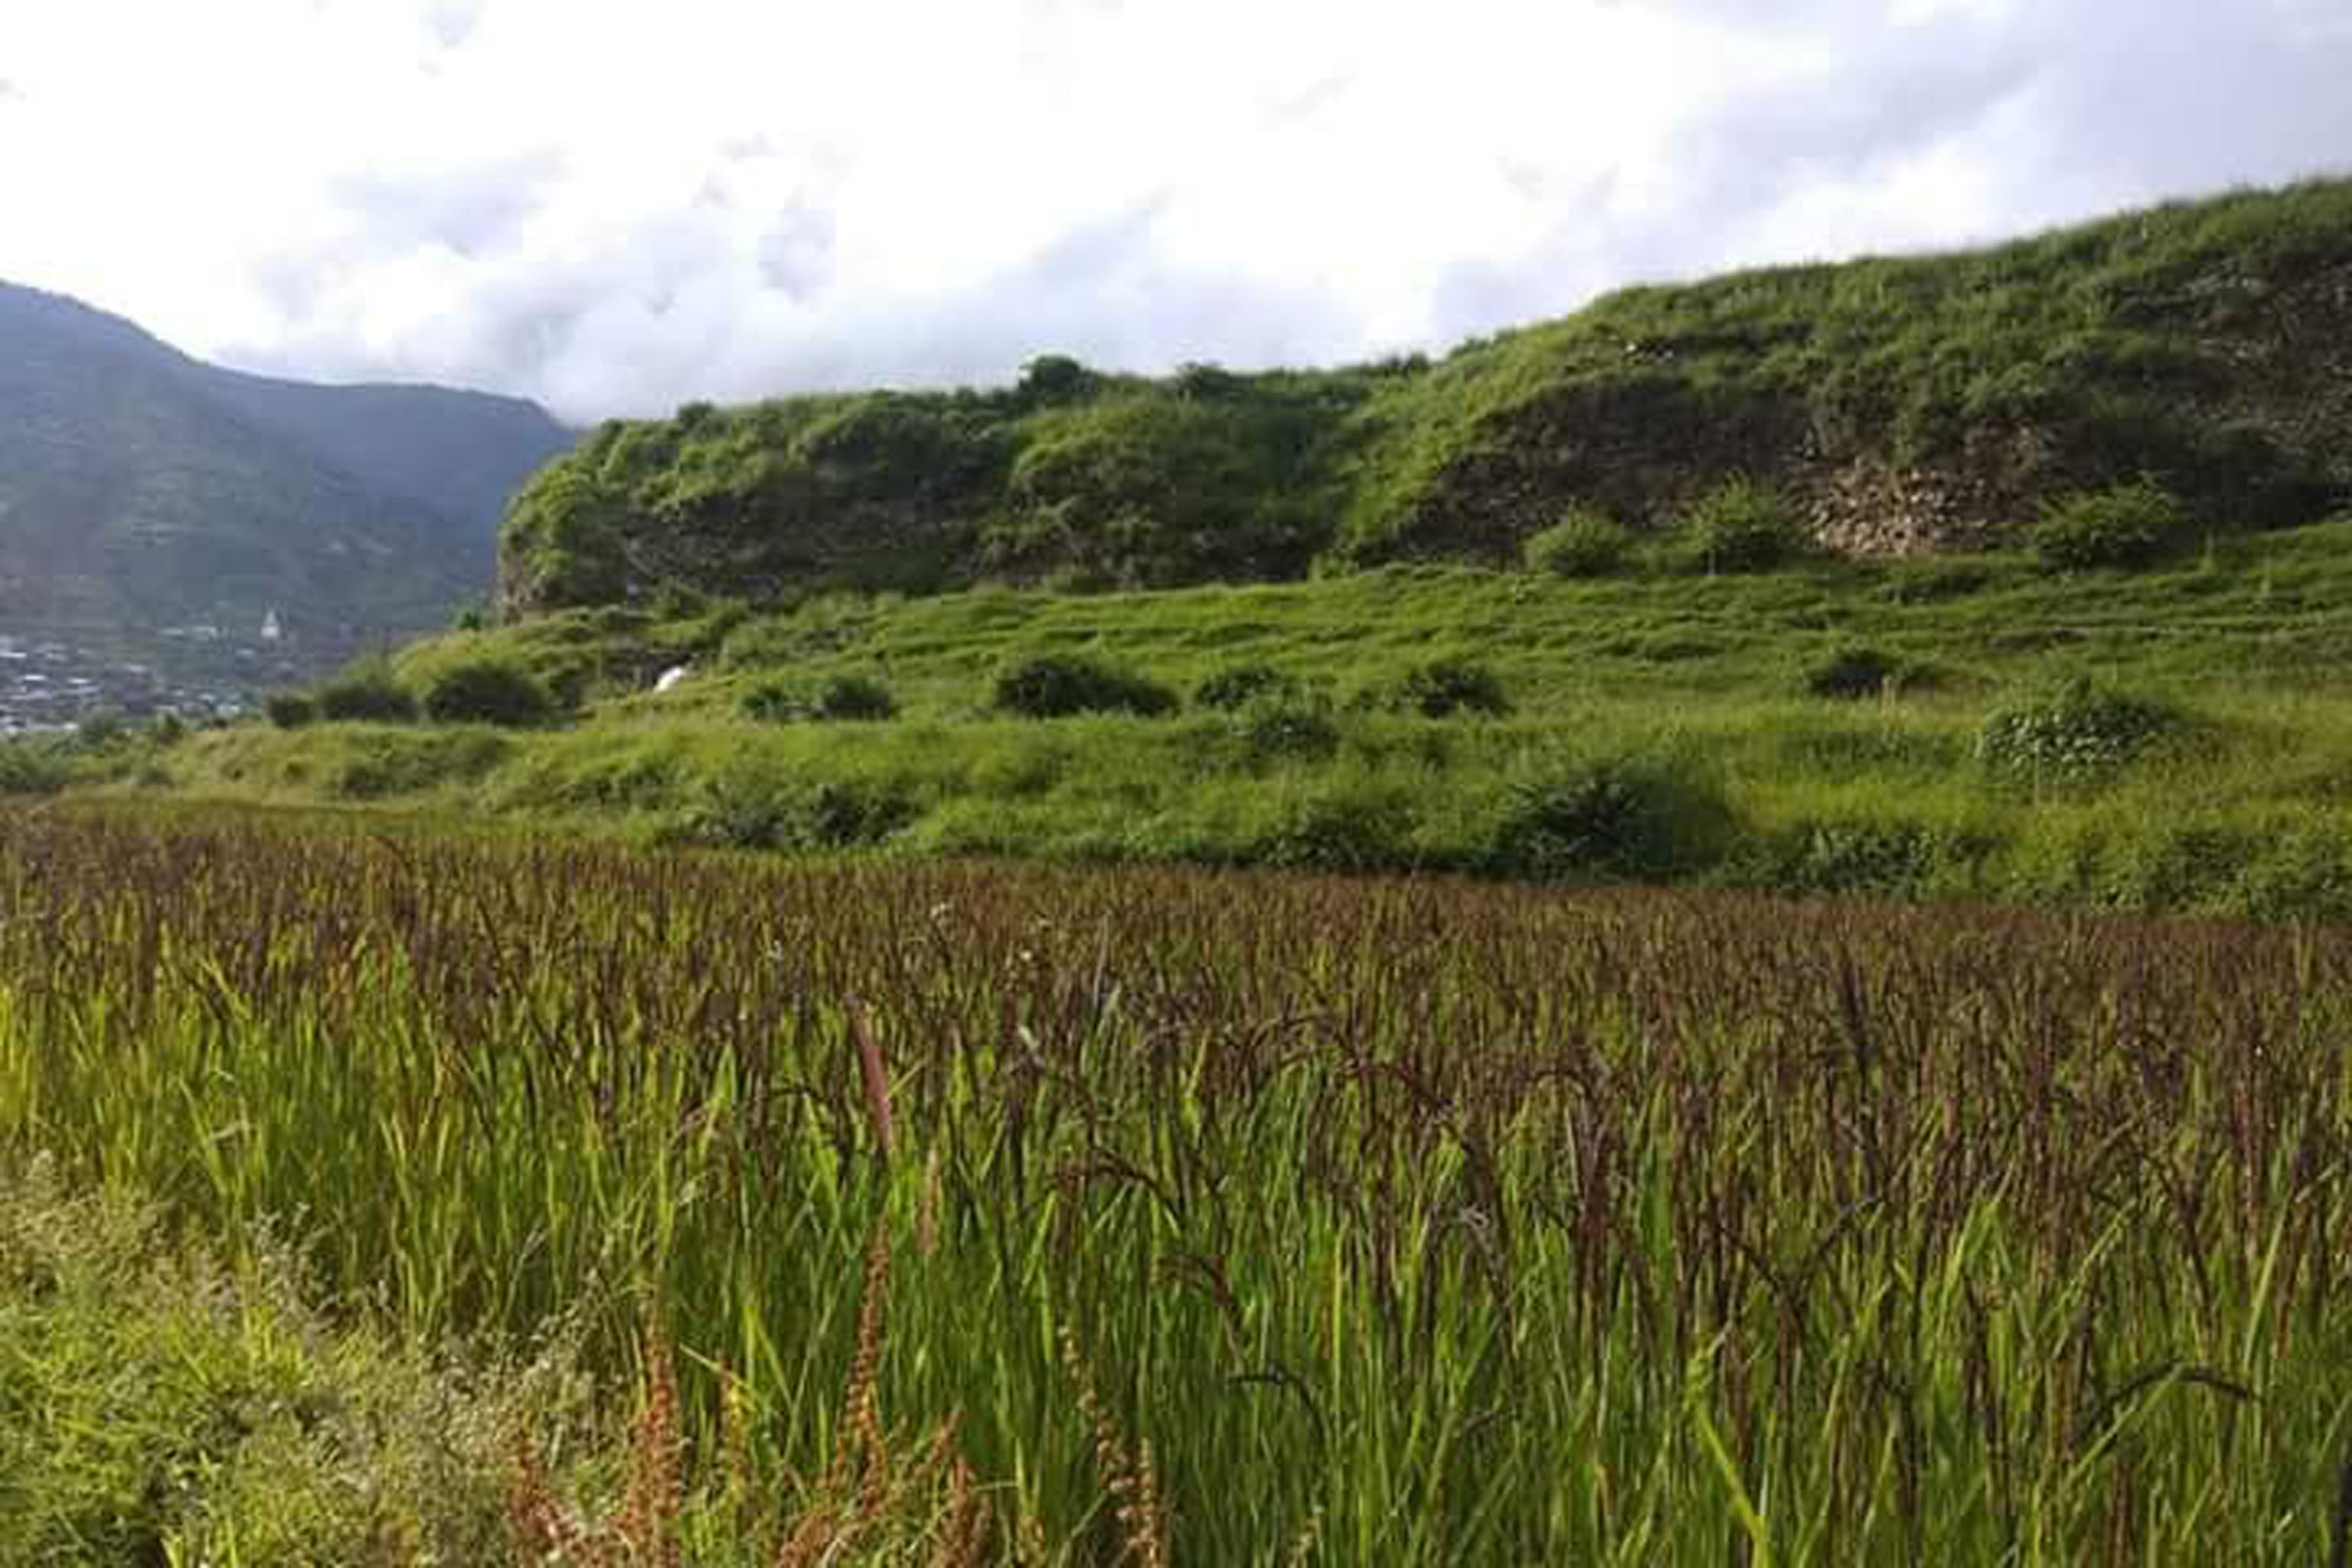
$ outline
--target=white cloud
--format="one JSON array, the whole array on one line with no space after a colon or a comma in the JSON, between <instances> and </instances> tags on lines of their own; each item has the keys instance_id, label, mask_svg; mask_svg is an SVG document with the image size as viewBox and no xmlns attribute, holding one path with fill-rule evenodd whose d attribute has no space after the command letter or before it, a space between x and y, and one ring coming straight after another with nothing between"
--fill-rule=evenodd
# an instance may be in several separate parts
<instances>
[{"instance_id":1,"label":"white cloud","mask_svg":"<svg viewBox=\"0 0 2352 1568\"><path fill-rule=\"evenodd\" d=\"M233 6L79 0L0 9L1 186L10 205L0 272L119 309L191 349L301 374L424 377L519 390L578 417L824 385L995 379L1042 349L1149 369L1185 359L1326 362L1419 345L1569 308L1605 286L1738 263L1958 242L2175 193L2352 162L2352 33L2332 0L240 0Z\"/></svg>"}]
</instances>

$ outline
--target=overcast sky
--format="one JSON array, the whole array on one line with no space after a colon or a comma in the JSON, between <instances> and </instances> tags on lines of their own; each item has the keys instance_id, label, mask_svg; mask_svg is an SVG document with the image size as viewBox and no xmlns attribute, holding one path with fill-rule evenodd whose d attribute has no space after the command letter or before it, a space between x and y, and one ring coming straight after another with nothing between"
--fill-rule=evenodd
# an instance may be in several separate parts
<instances>
[{"instance_id":1,"label":"overcast sky","mask_svg":"<svg viewBox=\"0 0 2352 1568\"><path fill-rule=\"evenodd\" d=\"M2352 0L0 0L0 278L75 293L210 358L308 377L427 379L528 394L573 420L824 386L993 382L1041 350L1121 367L1337 362L1414 348L1570 309L1605 288L1757 262L1950 245L2229 184L2352 169Z\"/></svg>"}]
</instances>

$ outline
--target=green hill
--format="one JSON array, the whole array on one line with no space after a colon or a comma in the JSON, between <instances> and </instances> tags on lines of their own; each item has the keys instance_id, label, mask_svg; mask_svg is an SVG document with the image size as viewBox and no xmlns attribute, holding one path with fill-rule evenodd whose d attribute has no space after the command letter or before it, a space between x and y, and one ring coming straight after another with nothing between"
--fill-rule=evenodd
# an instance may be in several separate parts
<instances>
[{"instance_id":1,"label":"green hill","mask_svg":"<svg viewBox=\"0 0 2352 1568\"><path fill-rule=\"evenodd\" d=\"M158 657L163 629L203 623L252 632L272 610L310 668L348 653L354 632L408 633L443 623L455 605L488 591L497 518L515 487L572 438L538 407L520 401L425 387L308 385L232 373L187 358L127 322L58 297L0 284L0 632L103 638L122 656Z\"/></svg>"},{"instance_id":2,"label":"green hill","mask_svg":"<svg viewBox=\"0 0 2352 1568\"><path fill-rule=\"evenodd\" d=\"M1090 588L1290 579L1317 571L1411 559L1502 563L1570 507L1596 508L1654 535L1733 475L1769 487L1821 542L1851 553L1896 553L2001 542L2054 496L2147 475L2182 498L2203 532L2311 521L2352 488L2352 185L2335 181L2161 207L1976 253L1768 269L1689 286L1627 289L1567 319L1465 345L1445 357L1325 372L1242 374L1202 365L1154 381L1044 357L1013 388L805 397L605 426L520 496L503 534L503 595L509 613L647 599L667 585L769 602L822 586L937 590L994 580Z\"/></svg>"},{"instance_id":3,"label":"green hill","mask_svg":"<svg viewBox=\"0 0 2352 1568\"><path fill-rule=\"evenodd\" d=\"M1463 349L1441 364L1242 376L1200 367L1156 383L1041 360L1008 391L801 399L604 427L530 482L509 517L502 624L442 635L236 729L19 754L19 791L84 780L149 795L593 828L676 844L1643 881L2352 917L2352 510L2346 510L2352 184L2174 207L1975 256L1803 269L1615 297L1567 321ZM1585 521L1522 547L1575 508Z\"/></svg>"}]
</instances>

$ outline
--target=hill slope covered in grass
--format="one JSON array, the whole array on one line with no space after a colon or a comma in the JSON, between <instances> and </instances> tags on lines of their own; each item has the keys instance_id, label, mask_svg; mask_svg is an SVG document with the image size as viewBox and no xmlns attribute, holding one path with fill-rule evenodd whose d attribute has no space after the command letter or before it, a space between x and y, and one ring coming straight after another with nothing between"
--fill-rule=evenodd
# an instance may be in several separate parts
<instances>
[{"instance_id":1,"label":"hill slope covered in grass","mask_svg":"<svg viewBox=\"0 0 2352 1568\"><path fill-rule=\"evenodd\" d=\"M1198 364L1160 381L1103 373L1050 355L1006 390L799 396L728 411L697 405L667 421L612 423L537 478L509 515L501 563L510 613L646 599L666 585L770 601L815 585L935 590L990 580L1129 587L1297 578L1313 570L1418 558L1502 563L1570 508L1594 508L1654 534L1735 475L1766 488L1820 541L1853 553L1899 552L2000 541L2062 494L2147 475L2177 494L2205 531L2307 523L2352 488L2352 181L2171 205L1971 254L1773 268L1685 286L1626 289L1565 319L1466 345L1445 357L1331 371L1242 374Z\"/></svg>"},{"instance_id":2,"label":"hill slope covered in grass","mask_svg":"<svg viewBox=\"0 0 2352 1568\"><path fill-rule=\"evenodd\" d=\"M497 668L549 700L521 722L327 722L299 700L268 724L189 735L149 751L134 737L50 763L47 784L103 775L141 795L400 812L595 830L682 845L1462 873L1512 879L1644 881L2300 914L2352 912L2352 518L2210 546L2143 571L2057 571L2020 552L1911 561L1819 560L1764 574L1633 574L1593 582L1445 564L1399 565L1299 583L1086 595L1002 589L914 598L835 595L768 615L720 604L674 616L607 605L420 642L369 679L418 710ZM1010 705L1071 690L1105 710L1040 719Z\"/></svg>"}]
</instances>

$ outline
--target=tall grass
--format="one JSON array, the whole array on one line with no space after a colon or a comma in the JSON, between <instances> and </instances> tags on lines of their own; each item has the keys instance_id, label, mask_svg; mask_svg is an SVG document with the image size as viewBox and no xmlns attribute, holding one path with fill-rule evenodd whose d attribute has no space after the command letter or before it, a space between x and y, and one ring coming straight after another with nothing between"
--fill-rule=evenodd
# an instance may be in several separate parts
<instances>
[{"instance_id":1,"label":"tall grass","mask_svg":"<svg viewBox=\"0 0 2352 1568\"><path fill-rule=\"evenodd\" d=\"M2352 1424L2352 1317L2344 1276L2352 940L2334 931L1628 893L1578 898L1437 881L1355 882L959 865L822 865L127 821L54 813L0 816L0 1152L43 1149L86 1181L132 1184L219 1236L266 1217L306 1238L307 1266L350 1306L419 1339L579 1323L591 1363L627 1373L651 1323L676 1347L687 1486L716 1494L731 1462L770 1478L825 1475L860 1416L851 1388L910 1432L948 1424L978 1486L1037 1528L1026 1559L1102 1563L1160 1548L1176 1563L2306 1563L2325 1560ZM875 1237L894 1258L878 1327L860 1325Z\"/></svg>"}]
</instances>

